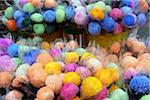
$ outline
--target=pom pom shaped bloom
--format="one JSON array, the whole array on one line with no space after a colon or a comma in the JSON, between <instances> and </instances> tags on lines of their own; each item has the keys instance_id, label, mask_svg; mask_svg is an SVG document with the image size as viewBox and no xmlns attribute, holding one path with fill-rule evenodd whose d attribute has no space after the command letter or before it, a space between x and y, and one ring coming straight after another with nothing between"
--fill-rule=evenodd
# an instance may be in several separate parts
<instances>
[{"instance_id":1,"label":"pom pom shaped bloom","mask_svg":"<svg viewBox=\"0 0 150 100\"><path fill-rule=\"evenodd\" d=\"M8 72L0 72L0 88L6 88L10 86L11 84L12 79L13 81L13 76Z\"/></svg>"},{"instance_id":2,"label":"pom pom shaped bloom","mask_svg":"<svg viewBox=\"0 0 150 100\"><path fill-rule=\"evenodd\" d=\"M42 24L34 24L33 27L33 29L36 35L42 35L45 31L45 26Z\"/></svg>"},{"instance_id":3,"label":"pom pom shaped bloom","mask_svg":"<svg viewBox=\"0 0 150 100\"><path fill-rule=\"evenodd\" d=\"M40 0L31 0L32 5L36 7L37 8L42 8L43 6L43 2Z\"/></svg>"},{"instance_id":4,"label":"pom pom shaped bloom","mask_svg":"<svg viewBox=\"0 0 150 100\"><path fill-rule=\"evenodd\" d=\"M64 59L66 64L71 63L75 63L79 61L79 55L75 52L68 52L65 54L65 58Z\"/></svg>"},{"instance_id":5,"label":"pom pom shaped bloom","mask_svg":"<svg viewBox=\"0 0 150 100\"><path fill-rule=\"evenodd\" d=\"M17 29L17 25L15 20L7 20L6 23L7 28L11 31L16 31Z\"/></svg>"},{"instance_id":6,"label":"pom pom shaped bloom","mask_svg":"<svg viewBox=\"0 0 150 100\"><path fill-rule=\"evenodd\" d=\"M53 100L54 98L54 93L49 87L45 86L41 88L40 88L37 93L36 96L36 100Z\"/></svg>"},{"instance_id":7,"label":"pom pom shaped bloom","mask_svg":"<svg viewBox=\"0 0 150 100\"><path fill-rule=\"evenodd\" d=\"M101 27L99 23L95 22L91 22L90 24L89 22L88 28L88 32L92 35L99 35L101 31Z\"/></svg>"},{"instance_id":8,"label":"pom pom shaped bloom","mask_svg":"<svg viewBox=\"0 0 150 100\"><path fill-rule=\"evenodd\" d=\"M24 17L20 17L17 21L17 26L19 29L23 29L25 26L24 24L23 26L23 21L26 19Z\"/></svg>"},{"instance_id":9,"label":"pom pom shaped bloom","mask_svg":"<svg viewBox=\"0 0 150 100\"><path fill-rule=\"evenodd\" d=\"M7 19L11 19L13 15L14 10L13 7L7 7L5 11L4 10L4 15Z\"/></svg>"},{"instance_id":10,"label":"pom pom shaped bloom","mask_svg":"<svg viewBox=\"0 0 150 100\"><path fill-rule=\"evenodd\" d=\"M121 9L124 16L132 13L133 11L130 7L126 6L122 7Z\"/></svg>"},{"instance_id":11,"label":"pom pom shaped bloom","mask_svg":"<svg viewBox=\"0 0 150 100\"><path fill-rule=\"evenodd\" d=\"M110 48L112 52L117 53L119 53L121 48L121 46L119 42L114 42L111 47L112 48Z\"/></svg>"},{"instance_id":12,"label":"pom pom shaped bloom","mask_svg":"<svg viewBox=\"0 0 150 100\"><path fill-rule=\"evenodd\" d=\"M66 84L64 84L61 90L61 94L60 92L61 97L65 100L71 100L76 96L79 91L79 87L74 84L68 83Z\"/></svg>"},{"instance_id":13,"label":"pom pom shaped bloom","mask_svg":"<svg viewBox=\"0 0 150 100\"><path fill-rule=\"evenodd\" d=\"M137 20L138 18L137 22L140 27L144 26L146 24L147 20L146 15L144 13L140 13L139 15L138 13Z\"/></svg>"},{"instance_id":14,"label":"pom pom shaped bloom","mask_svg":"<svg viewBox=\"0 0 150 100\"><path fill-rule=\"evenodd\" d=\"M123 78L126 79L130 79L139 73L133 68L129 68L125 70L123 74Z\"/></svg>"},{"instance_id":15,"label":"pom pom shaped bloom","mask_svg":"<svg viewBox=\"0 0 150 100\"><path fill-rule=\"evenodd\" d=\"M55 60L59 60L61 55L61 50L57 48L54 48L50 50L50 54Z\"/></svg>"},{"instance_id":16,"label":"pom pom shaped bloom","mask_svg":"<svg viewBox=\"0 0 150 100\"><path fill-rule=\"evenodd\" d=\"M119 72L118 74L117 69L111 68L107 68L105 69L101 69L96 72L94 76L102 82L104 86L105 85L108 86L119 79Z\"/></svg>"},{"instance_id":17,"label":"pom pom shaped bloom","mask_svg":"<svg viewBox=\"0 0 150 100\"><path fill-rule=\"evenodd\" d=\"M82 99L83 98L87 98L95 96L101 91L103 87L102 84L97 78L93 77L88 77L86 78L82 81L80 92L81 92Z\"/></svg>"},{"instance_id":18,"label":"pom pom shaped bloom","mask_svg":"<svg viewBox=\"0 0 150 100\"><path fill-rule=\"evenodd\" d=\"M44 85L47 75L47 74L44 70L42 64L36 63L34 64L28 69L27 74L31 83L34 87L39 88Z\"/></svg>"},{"instance_id":19,"label":"pom pom shaped bloom","mask_svg":"<svg viewBox=\"0 0 150 100\"><path fill-rule=\"evenodd\" d=\"M11 85L15 88L19 88L25 85L29 84L29 80L27 76L21 75L23 76L18 76L14 78Z\"/></svg>"},{"instance_id":20,"label":"pom pom shaped bloom","mask_svg":"<svg viewBox=\"0 0 150 100\"><path fill-rule=\"evenodd\" d=\"M59 63L57 62L50 62L44 66L46 67L44 68L45 72L47 72L48 75L53 74L60 74L61 72L61 67Z\"/></svg>"},{"instance_id":21,"label":"pom pom shaped bloom","mask_svg":"<svg viewBox=\"0 0 150 100\"><path fill-rule=\"evenodd\" d=\"M139 10L143 12L147 12L149 7L149 6L146 0L139 0Z\"/></svg>"},{"instance_id":22,"label":"pom pom shaped bloom","mask_svg":"<svg viewBox=\"0 0 150 100\"><path fill-rule=\"evenodd\" d=\"M108 91L106 87L105 87L94 97L95 99L93 100L102 100L106 98L108 94Z\"/></svg>"},{"instance_id":23,"label":"pom pom shaped bloom","mask_svg":"<svg viewBox=\"0 0 150 100\"><path fill-rule=\"evenodd\" d=\"M22 11L18 10L16 10L13 15L13 17L16 21L17 20L25 15L24 14Z\"/></svg>"},{"instance_id":24,"label":"pom pom shaped bloom","mask_svg":"<svg viewBox=\"0 0 150 100\"><path fill-rule=\"evenodd\" d=\"M88 68L84 67L78 67L75 72L80 75L81 80L85 79L87 77L92 75L92 74Z\"/></svg>"},{"instance_id":25,"label":"pom pom shaped bloom","mask_svg":"<svg viewBox=\"0 0 150 100\"><path fill-rule=\"evenodd\" d=\"M26 76L27 75L27 71L30 66L31 65L25 64L21 64L23 65L20 65L17 69L15 73L16 76L22 76L22 75Z\"/></svg>"},{"instance_id":26,"label":"pom pom shaped bloom","mask_svg":"<svg viewBox=\"0 0 150 100\"><path fill-rule=\"evenodd\" d=\"M9 45L13 43L14 42L10 39L4 38L0 38L0 49L1 49L5 50Z\"/></svg>"},{"instance_id":27,"label":"pom pom shaped bloom","mask_svg":"<svg viewBox=\"0 0 150 100\"><path fill-rule=\"evenodd\" d=\"M7 53L10 55L8 56L14 57L18 57L18 52L19 46L15 44L13 44L9 45L9 47L7 49Z\"/></svg>"},{"instance_id":28,"label":"pom pom shaped bloom","mask_svg":"<svg viewBox=\"0 0 150 100\"><path fill-rule=\"evenodd\" d=\"M31 65L34 63L35 63L36 59L40 52L40 50L36 49L38 50L32 50L28 52L27 52L23 55L22 60L24 63L27 63Z\"/></svg>"},{"instance_id":29,"label":"pom pom shaped bloom","mask_svg":"<svg viewBox=\"0 0 150 100\"><path fill-rule=\"evenodd\" d=\"M117 23L116 23L114 31L115 34L118 34L122 32L123 30L123 26L121 24Z\"/></svg>"},{"instance_id":30,"label":"pom pom shaped bloom","mask_svg":"<svg viewBox=\"0 0 150 100\"><path fill-rule=\"evenodd\" d=\"M38 55L36 61L36 62L44 65L45 66L48 62L52 62L53 60L53 58L47 53L42 53Z\"/></svg>"},{"instance_id":31,"label":"pom pom shaped bloom","mask_svg":"<svg viewBox=\"0 0 150 100\"><path fill-rule=\"evenodd\" d=\"M58 23L62 23L65 19L65 13L64 9L59 8L57 9L56 10L56 22Z\"/></svg>"},{"instance_id":32,"label":"pom pom shaped bloom","mask_svg":"<svg viewBox=\"0 0 150 100\"><path fill-rule=\"evenodd\" d=\"M118 89L114 90L111 94L111 99L114 100L129 100L129 97L127 93L121 89Z\"/></svg>"},{"instance_id":33,"label":"pom pom shaped bloom","mask_svg":"<svg viewBox=\"0 0 150 100\"><path fill-rule=\"evenodd\" d=\"M11 91L6 95L5 100L22 100L23 94L20 92L16 90L13 90Z\"/></svg>"},{"instance_id":34,"label":"pom pom shaped bloom","mask_svg":"<svg viewBox=\"0 0 150 100\"><path fill-rule=\"evenodd\" d=\"M131 90L132 90L136 93L135 94L139 95L137 94L142 94L149 93L150 91L150 79L147 77L143 75L136 75L138 76L134 76L131 80L129 85Z\"/></svg>"},{"instance_id":35,"label":"pom pom shaped bloom","mask_svg":"<svg viewBox=\"0 0 150 100\"><path fill-rule=\"evenodd\" d=\"M124 16L122 20L122 24L126 27L128 28L132 28L135 24L137 20L136 15L132 14L130 14L125 16Z\"/></svg>"},{"instance_id":36,"label":"pom pom shaped bloom","mask_svg":"<svg viewBox=\"0 0 150 100\"><path fill-rule=\"evenodd\" d=\"M63 82L60 76L58 75L50 75L46 78L45 82L46 86L50 88L52 90L57 94L59 93L62 87L63 83Z\"/></svg>"},{"instance_id":37,"label":"pom pom shaped bloom","mask_svg":"<svg viewBox=\"0 0 150 100\"><path fill-rule=\"evenodd\" d=\"M98 60L94 58L90 58L84 63L86 63L86 67L92 71L90 72L94 72L93 73L102 68L102 63Z\"/></svg>"},{"instance_id":38,"label":"pom pom shaped bloom","mask_svg":"<svg viewBox=\"0 0 150 100\"><path fill-rule=\"evenodd\" d=\"M33 4L29 2L27 3L23 6L23 10L24 12L33 13L35 11L35 7L32 5Z\"/></svg>"},{"instance_id":39,"label":"pom pom shaped bloom","mask_svg":"<svg viewBox=\"0 0 150 100\"><path fill-rule=\"evenodd\" d=\"M48 50L46 51L50 50L51 46L48 42L45 41L40 44L41 49Z\"/></svg>"},{"instance_id":40,"label":"pom pom shaped bloom","mask_svg":"<svg viewBox=\"0 0 150 100\"><path fill-rule=\"evenodd\" d=\"M52 10L49 10L45 11L43 15L45 23L46 22L51 23L55 20L56 16L54 11Z\"/></svg>"},{"instance_id":41,"label":"pom pom shaped bloom","mask_svg":"<svg viewBox=\"0 0 150 100\"><path fill-rule=\"evenodd\" d=\"M73 7L72 6L68 6L65 8L66 18L68 20L72 19L75 13Z\"/></svg>"},{"instance_id":42,"label":"pom pom shaped bloom","mask_svg":"<svg viewBox=\"0 0 150 100\"><path fill-rule=\"evenodd\" d=\"M26 4L29 0L19 0L19 4L22 5Z\"/></svg>"},{"instance_id":43,"label":"pom pom shaped bloom","mask_svg":"<svg viewBox=\"0 0 150 100\"><path fill-rule=\"evenodd\" d=\"M78 11L75 13L74 20L77 25L86 25L87 23L87 16L85 12L81 11Z\"/></svg>"},{"instance_id":44,"label":"pom pom shaped bloom","mask_svg":"<svg viewBox=\"0 0 150 100\"><path fill-rule=\"evenodd\" d=\"M17 66L15 64L11 59L9 56L5 55L3 56L1 56L0 59L0 72L3 71L5 71L14 72Z\"/></svg>"},{"instance_id":45,"label":"pom pom shaped bloom","mask_svg":"<svg viewBox=\"0 0 150 100\"><path fill-rule=\"evenodd\" d=\"M68 63L70 64L66 64L65 68L65 72L73 72L77 69L78 65L74 63Z\"/></svg>"},{"instance_id":46,"label":"pom pom shaped bloom","mask_svg":"<svg viewBox=\"0 0 150 100\"><path fill-rule=\"evenodd\" d=\"M39 13L33 13L30 17L31 20L38 23L38 22L42 22L43 20L43 15Z\"/></svg>"},{"instance_id":47,"label":"pom pom shaped bloom","mask_svg":"<svg viewBox=\"0 0 150 100\"><path fill-rule=\"evenodd\" d=\"M116 23L115 22L111 17L106 16L101 22L101 25L104 30L110 32L114 30L115 28Z\"/></svg>"},{"instance_id":48,"label":"pom pom shaped bloom","mask_svg":"<svg viewBox=\"0 0 150 100\"><path fill-rule=\"evenodd\" d=\"M56 1L54 0L45 0L45 3L44 4L46 8L52 8L56 6Z\"/></svg>"},{"instance_id":49,"label":"pom pom shaped bloom","mask_svg":"<svg viewBox=\"0 0 150 100\"><path fill-rule=\"evenodd\" d=\"M113 8L110 13L110 16L115 20L116 20L120 18L122 18L123 14L122 16L122 11L118 8Z\"/></svg>"},{"instance_id":50,"label":"pom pom shaped bloom","mask_svg":"<svg viewBox=\"0 0 150 100\"><path fill-rule=\"evenodd\" d=\"M138 59L134 58L136 57L129 56L127 56L123 58L121 62L121 66L125 68L134 67L135 67L138 62Z\"/></svg>"},{"instance_id":51,"label":"pom pom shaped bloom","mask_svg":"<svg viewBox=\"0 0 150 100\"><path fill-rule=\"evenodd\" d=\"M80 76L75 72L69 72L65 74L64 79L63 78L64 83L72 83L78 85L80 85L81 80L80 82Z\"/></svg>"},{"instance_id":52,"label":"pom pom shaped bloom","mask_svg":"<svg viewBox=\"0 0 150 100\"><path fill-rule=\"evenodd\" d=\"M90 12L90 17L97 20L103 20L105 16L103 11L99 8L98 7L94 7Z\"/></svg>"}]
</instances>

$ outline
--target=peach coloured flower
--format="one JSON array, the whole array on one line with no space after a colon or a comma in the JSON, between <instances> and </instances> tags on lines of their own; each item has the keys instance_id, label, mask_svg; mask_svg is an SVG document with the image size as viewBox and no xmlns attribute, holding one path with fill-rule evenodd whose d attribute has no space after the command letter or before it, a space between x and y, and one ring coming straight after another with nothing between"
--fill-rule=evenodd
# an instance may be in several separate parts
<instances>
[{"instance_id":1,"label":"peach coloured flower","mask_svg":"<svg viewBox=\"0 0 150 100\"><path fill-rule=\"evenodd\" d=\"M121 62L121 66L125 68L134 67L135 67L138 62L138 59L134 58L136 57L129 56L127 56L123 58Z\"/></svg>"},{"instance_id":2,"label":"peach coloured flower","mask_svg":"<svg viewBox=\"0 0 150 100\"><path fill-rule=\"evenodd\" d=\"M36 60L37 63L41 63L41 64L45 65L49 62L53 61L53 58L47 53L42 53L40 54L39 54Z\"/></svg>"},{"instance_id":3,"label":"peach coloured flower","mask_svg":"<svg viewBox=\"0 0 150 100\"><path fill-rule=\"evenodd\" d=\"M143 61L139 61L136 66L136 70L139 72L143 72L149 74L150 74L150 61L146 60L141 60Z\"/></svg>"},{"instance_id":4,"label":"peach coloured flower","mask_svg":"<svg viewBox=\"0 0 150 100\"><path fill-rule=\"evenodd\" d=\"M44 2L45 7L50 8L52 8L56 6L56 1L54 0L45 0L45 4Z\"/></svg>"},{"instance_id":5,"label":"peach coloured flower","mask_svg":"<svg viewBox=\"0 0 150 100\"><path fill-rule=\"evenodd\" d=\"M37 93L36 96L36 100L53 100L54 98L54 93L49 87L45 86L45 87L40 88Z\"/></svg>"},{"instance_id":6,"label":"peach coloured flower","mask_svg":"<svg viewBox=\"0 0 150 100\"><path fill-rule=\"evenodd\" d=\"M112 52L117 53L119 53L121 48L120 43L118 42L116 42L112 44L111 48L110 48Z\"/></svg>"},{"instance_id":7,"label":"peach coloured flower","mask_svg":"<svg viewBox=\"0 0 150 100\"><path fill-rule=\"evenodd\" d=\"M47 77L45 83L47 87L48 87L56 93L59 93L62 87L63 82L59 75L51 75Z\"/></svg>"},{"instance_id":8,"label":"peach coloured flower","mask_svg":"<svg viewBox=\"0 0 150 100\"><path fill-rule=\"evenodd\" d=\"M45 79L46 81L47 74L44 70L43 68L40 68L34 65L35 66L30 66L32 67L28 69L27 74L32 85L35 87L39 88L45 84ZM38 65L38 64L37 63L37 65Z\"/></svg>"},{"instance_id":9,"label":"peach coloured flower","mask_svg":"<svg viewBox=\"0 0 150 100\"><path fill-rule=\"evenodd\" d=\"M0 72L0 88L3 88L1 87L5 88L10 86L11 84L11 80L12 82L13 76L8 72Z\"/></svg>"},{"instance_id":10,"label":"peach coloured flower","mask_svg":"<svg viewBox=\"0 0 150 100\"><path fill-rule=\"evenodd\" d=\"M23 94L20 92L16 90L13 90L11 91L6 95L5 100L22 100Z\"/></svg>"},{"instance_id":11,"label":"peach coloured flower","mask_svg":"<svg viewBox=\"0 0 150 100\"><path fill-rule=\"evenodd\" d=\"M149 53L145 53L141 55L138 57L139 62L140 61L145 60L149 60L150 62L150 54Z\"/></svg>"},{"instance_id":12,"label":"peach coloured flower","mask_svg":"<svg viewBox=\"0 0 150 100\"><path fill-rule=\"evenodd\" d=\"M27 76L19 76L15 77L15 79L13 81L11 85L14 87L18 87L17 88L22 86L24 84L28 84L29 82L29 80Z\"/></svg>"}]
</instances>

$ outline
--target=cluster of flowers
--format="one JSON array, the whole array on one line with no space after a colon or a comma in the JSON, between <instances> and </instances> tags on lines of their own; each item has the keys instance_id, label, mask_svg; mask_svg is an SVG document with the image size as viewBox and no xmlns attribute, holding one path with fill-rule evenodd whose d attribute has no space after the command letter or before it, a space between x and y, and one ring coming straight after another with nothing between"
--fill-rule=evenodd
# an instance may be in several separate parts
<instances>
[{"instance_id":1,"label":"cluster of flowers","mask_svg":"<svg viewBox=\"0 0 150 100\"><path fill-rule=\"evenodd\" d=\"M1 92L0 97L6 100L20 100L24 99L47 100L51 100L55 99L62 100L82 100L86 99L95 100L129 100L130 96L133 97L140 96L138 98L141 100L149 100L150 96L150 53L143 42L141 42L134 38L129 38L126 42L122 44L117 42L112 44L108 52L108 50L104 48L100 48L93 43L90 42L86 49L79 47L78 43L73 40L68 42L58 41L54 43L49 43L44 41L38 37L33 38L21 39L15 43L11 39L1 38L0 41L0 86L1 90L6 90L6 94Z\"/></svg>"},{"instance_id":2,"label":"cluster of flowers","mask_svg":"<svg viewBox=\"0 0 150 100\"><path fill-rule=\"evenodd\" d=\"M100 34L102 30L109 32L114 32L112 33L118 34L122 32L125 28L129 28L140 27L144 25L147 21L146 15L148 11L149 6L147 0L119 0L121 1L113 0L99 0L101 1L95 0L56 0L58 1L52 0L14 0L14 5L9 5L9 7L4 11L4 15L2 18L3 24L5 24L10 31L24 30L28 30L32 32L37 35L40 35L44 33L49 33L50 31L48 30L53 30L54 27L55 29L55 25L59 25L61 23L65 24L66 23L74 23L79 26L83 27L86 31L92 35L96 35Z\"/></svg>"}]
</instances>

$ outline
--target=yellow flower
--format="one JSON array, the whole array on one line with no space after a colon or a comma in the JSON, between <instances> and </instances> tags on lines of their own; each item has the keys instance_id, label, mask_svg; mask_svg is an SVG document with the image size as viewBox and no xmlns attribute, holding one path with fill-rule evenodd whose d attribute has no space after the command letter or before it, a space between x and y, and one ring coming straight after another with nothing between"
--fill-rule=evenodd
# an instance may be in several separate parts
<instances>
[{"instance_id":1,"label":"yellow flower","mask_svg":"<svg viewBox=\"0 0 150 100\"><path fill-rule=\"evenodd\" d=\"M49 63L45 65L45 72L46 70L47 74L51 75L49 74L60 74L61 72L61 67L59 63L55 62L49 62Z\"/></svg>"},{"instance_id":2,"label":"yellow flower","mask_svg":"<svg viewBox=\"0 0 150 100\"><path fill-rule=\"evenodd\" d=\"M94 76L100 80L103 84L104 85L108 86L119 79L119 75L118 74L117 69L113 68L107 68L105 69L101 69L96 72Z\"/></svg>"},{"instance_id":3,"label":"yellow flower","mask_svg":"<svg viewBox=\"0 0 150 100\"><path fill-rule=\"evenodd\" d=\"M65 56L65 62L66 64L71 63L75 63L79 61L79 55L75 52L67 52Z\"/></svg>"},{"instance_id":4,"label":"yellow flower","mask_svg":"<svg viewBox=\"0 0 150 100\"><path fill-rule=\"evenodd\" d=\"M69 72L65 74L64 78L63 82L64 80L64 83L72 83L78 85L80 85L81 79L80 81L80 76L75 72Z\"/></svg>"},{"instance_id":5,"label":"yellow flower","mask_svg":"<svg viewBox=\"0 0 150 100\"><path fill-rule=\"evenodd\" d=\"M88 77L84 79L81 85L81 94L82 98L88 98L96 95L101 91L103 87L102 84L97 78L93 77Z\"/></svg>"}]
</instances>

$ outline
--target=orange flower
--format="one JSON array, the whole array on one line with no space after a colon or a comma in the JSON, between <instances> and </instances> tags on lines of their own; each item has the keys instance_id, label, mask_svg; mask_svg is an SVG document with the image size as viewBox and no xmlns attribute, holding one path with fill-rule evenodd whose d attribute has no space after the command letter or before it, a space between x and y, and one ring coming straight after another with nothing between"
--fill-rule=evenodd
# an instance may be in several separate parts
<instances>
[{"instance_id":1,"label":"orange flower","mask_svg":"<svg viewBox=\"0 0 150 100\"><path fill-rule=\"evenodd\" d=\"M119 53L120 49L120 47L121 47L119 42L114 42L116 43L113 43L110 49L112 50L110 51L113 51L115 53Z\"/></svg>"},{"instance_id":2,"label":"orange flower","mask_svg":"<svg viewBox=\"0 0 150 100\"><path fill-rule=\"evenodd\" d=\"M7 28L11 31L16 31L17 29L16 21L14 20L7 20L6 23Z\"/></svg>"},{"instance_id":3,"label":"orange flower","mask_svg":"<svg viewBox=\"0 0 150 100\"><path fill-rule=\"evenodd\" d=\"M90 16L94 19L100 20L104 19L104 13L100 8L97 7L93 8L90 12Z\"/></svg>"}]
</instances>

